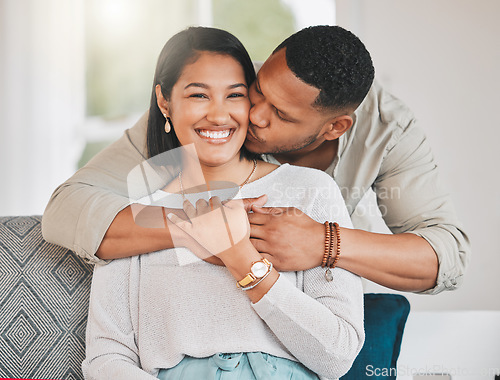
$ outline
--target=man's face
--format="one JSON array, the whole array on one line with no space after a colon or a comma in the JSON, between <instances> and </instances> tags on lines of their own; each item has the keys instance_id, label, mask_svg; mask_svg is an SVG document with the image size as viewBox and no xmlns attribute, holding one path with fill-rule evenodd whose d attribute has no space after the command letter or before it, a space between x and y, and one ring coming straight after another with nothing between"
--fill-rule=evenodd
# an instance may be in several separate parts
<instances>
[{"instance_id":1,"label":"man's face","mask_svg":"<svg viewBox=\"0 0 500 380\"><path fill-rule=\"evenodd\" d=\"M250 124L245 143L246 148L255 153L292 154L300 154L312 151L324 142L323 134L327 123L331 116L315 108L313 104L319 93L319 89L307 84L296 77L286 64L285 49L281 50L269 57L260 70L257 79L251 87L249 93L252 106L250 113Z\"/></svg>"}]
</instances>

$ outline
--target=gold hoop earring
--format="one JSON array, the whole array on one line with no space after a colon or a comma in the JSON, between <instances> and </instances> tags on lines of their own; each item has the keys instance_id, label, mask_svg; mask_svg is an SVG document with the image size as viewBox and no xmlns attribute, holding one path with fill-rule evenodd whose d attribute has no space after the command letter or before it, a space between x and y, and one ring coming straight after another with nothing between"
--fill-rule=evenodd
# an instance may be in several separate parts
<instances>
[{"instance_id":1,"label":"gold hoop earring","mask_svg":"<svg viewBox=\"0 0 500 380\"><path fill-rule=\"evenodd\" d=\"M166 120L164 129L167 134L171 131L171 122L169 116L168 118L166 114L163 114Z\"/></svg>"}]
</instances>

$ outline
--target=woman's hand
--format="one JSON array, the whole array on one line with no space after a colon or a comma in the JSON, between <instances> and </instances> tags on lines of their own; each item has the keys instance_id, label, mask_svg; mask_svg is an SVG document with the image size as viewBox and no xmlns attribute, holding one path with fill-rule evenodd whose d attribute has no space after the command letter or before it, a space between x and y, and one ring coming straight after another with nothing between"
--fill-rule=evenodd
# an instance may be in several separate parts
<instances>
[{"instance_id":1,"label":"woman's hand","mask_svg":"<svg viewBox=\"0 0 500 380\"><path fill-rule=\"evenodd\" d=\"M212 254L212 258L219 260L224 264L237 282L247 275L253 262L263 259L250 241L250 225L248 220L247 211L242 200L231 200L223 205L218 197L212 197L209 202L200 199L194 207L189 201L184 201L183 210L190 220L184 220L173 214L168 214L168 219ZM271 269L271 273L256 286L245 292L252 302L257 302L262 298L278 279L279 275L275 269ZM205 261L213 262L205 259Z\"/></svg>"},{"instance_id":2,"label":"woman's hand","mask_svg":"<svg viewBox=\"0 0 500 380\"><path fill-rule=\"evenodd\" d=\"M194 207L187 199L184 203L183 208L189 220L184 220L174 214L169 214L168 219L178 227L190 236L201 246L212 255L222 258L224 252L229 250L237 244L245 239L249 239L250 233L248 218L242 201L238 200L231 200L223 205L218 197L212 197L209 202L199 199Z\"/></svg>"}]
</instances>

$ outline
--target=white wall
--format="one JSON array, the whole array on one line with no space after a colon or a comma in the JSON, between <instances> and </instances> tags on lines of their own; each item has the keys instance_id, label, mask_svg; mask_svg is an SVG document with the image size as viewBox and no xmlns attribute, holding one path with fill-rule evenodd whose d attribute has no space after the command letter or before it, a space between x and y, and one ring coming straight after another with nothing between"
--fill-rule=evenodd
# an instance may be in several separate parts
<instances>
[{"instance_id":1,"label":"white wall","mask_svg":"<svg viewBox=\"0 0 500 380\"><path fill-rule=\"evenodd\" d=\"M494 374L500 375L500 311L454 311L420 312L410 312L405 329L401 351L397 367L397 380L411 380L416 373L447 373L451 375L453 380L494 380Z\"/></svg>"},{"instance_id":2,"label":"white wall","mask_svg":"<svg viewBox=\"0 0 500 380\"><path fill-rule=\"evenodd\" d=\"M500 85L500 50L498 46L500 2L493 0L470 1L466 0L337 0L337 23L356 33L365 43L373 58L378 80L394 94L404 100L414 111L431 144L444 181L450 191L458 213L472 241L473 251L472 261L463 287L456 291L443 293L438 296L409 296L413 310L500 310L499 284L496 279L500 265L500 197L499 155L500 124L495 114L498 108Z\"/></svg>"}]
</instances>

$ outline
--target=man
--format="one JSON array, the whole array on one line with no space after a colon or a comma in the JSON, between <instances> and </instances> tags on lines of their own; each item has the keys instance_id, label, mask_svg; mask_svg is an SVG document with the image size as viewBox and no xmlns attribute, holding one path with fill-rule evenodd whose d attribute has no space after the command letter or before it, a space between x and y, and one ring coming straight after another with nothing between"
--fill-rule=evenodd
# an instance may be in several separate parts
<instances>
[{"instance_id":1,"label":"man","mask_svg":"<svg viewBox=\"0 0 500 380\"><path fill-rule=\"evenodd\" d=\"M469 256L469 243L457 220L448 195L439 187L437 169L423 133L416 125L415 119L406 106L379 87L373 80L373 68L370 56L361 42L351 33L339 27L319 26L302 30L284 41L263 65L250 91L252 106L250 117L251 124L245 145L251 151L263 154L271 162L306 166L326 171L339 184L351 215L364 195L371 187L375 191L385 222L394 234L380 234L359 230L340 229L341 241L341 254L338 266L387 287L407 291L435 293L456 288L461 282ZM102 152L54 192L45 212L42 225L44 237L49 241L65 246L92 261L133 255L172 247L172 235L163 229L145 228L136 225L128 202L126 179L130 170L145 159L146 115L118 141ZM264 208L261 199L249 200L253 213L249 214L252 241L257 249L272 261L279 270L301 270L321 265L324 250L325 228L296 209Z\"/></svg>"}]
</instances>

